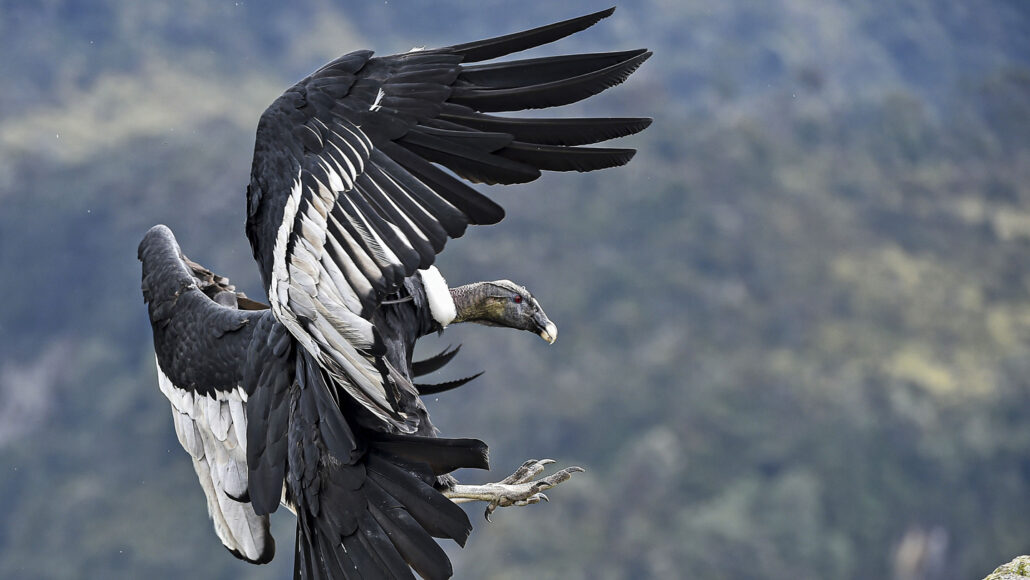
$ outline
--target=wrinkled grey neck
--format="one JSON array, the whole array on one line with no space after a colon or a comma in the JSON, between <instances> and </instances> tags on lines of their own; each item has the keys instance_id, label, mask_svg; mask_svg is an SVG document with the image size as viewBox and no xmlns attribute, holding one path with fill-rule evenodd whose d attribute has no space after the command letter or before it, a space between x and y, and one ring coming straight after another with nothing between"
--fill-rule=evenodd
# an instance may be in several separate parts
<instances>
[{"instance_id":1,"label":"wrinkled grey neck","mask_svg":"<svg viewBox=\"0 0 1030 580\"><path fill-rule=\"evenodd\" d=\"M448 289L455 304L456 316L452 323L471 322L482 322L487 318L488 314L486 307L488 292L488 284L483 282L478 282Z\"/></svg>"}]
</instances>

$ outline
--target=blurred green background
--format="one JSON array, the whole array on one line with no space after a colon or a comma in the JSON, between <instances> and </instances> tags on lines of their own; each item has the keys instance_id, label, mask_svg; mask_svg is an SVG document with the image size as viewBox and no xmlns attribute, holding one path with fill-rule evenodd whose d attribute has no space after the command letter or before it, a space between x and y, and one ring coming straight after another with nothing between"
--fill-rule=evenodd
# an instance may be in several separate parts
<instances>
[{"instance_id":1,"label":"blurred green background","mask_svg":"<svg viewBox=\"0 0 1030 580\"><path fill-rule=\"evenodd\" d=\"M532 289L562 332L552 348L528 334L458 326L424 349L462 342L465 349L439 380L486 369L483 379L430 401L435 422L450 436L479 436L491 445L494 472L461 474L471 482L501 478L526 458L548 456L589 470L551 494L552 503L498 512L490 525L473 509L475 529L467 549L451 549L458 578L893 578L898 580L978 578L1030 547L1030 26L1030 2L999 0L637 0L588 32L531 54L651 48L656 54L624 87L564 111L568 115L654 116L652 128L619 144L640 149L629 167L584 175L551 175L530 185L490 190L509 212L505 222L451 243L438 264L452 283L511 277ZM243 231L244 197L257 118L282 90L332 57L366 46L385 54L505 33L608 7L608 3L480 0L273 1L0 0L0 498L0 578L285 578L292 571L292 515L275 517L280 554L271 565L255 568L232 559L214 536L190 462L174 436L167 403L157 389L149 328L140 292L136 245L148 226L167 223L189 256L229 277L253 297L264 297Z\"/></svg>"}]
</instances>

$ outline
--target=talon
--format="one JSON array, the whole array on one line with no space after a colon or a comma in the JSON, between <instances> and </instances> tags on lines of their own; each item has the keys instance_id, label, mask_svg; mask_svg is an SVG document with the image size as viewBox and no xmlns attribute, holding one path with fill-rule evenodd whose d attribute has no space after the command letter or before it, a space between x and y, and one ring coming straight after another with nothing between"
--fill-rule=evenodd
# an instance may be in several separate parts
<instances>
[{"instance_id":1,"label":"talon","mask_svg":"<svg viewBox=\"0 0 1030 580\"><path fill-rule=\"evenodd\" d=\"M512 474L500 482L481 485L454 485L443 494L456 503L462 503L470 501L483 501L488 503L483 515L488 522L492 522L492 515L498 507L523 506L550 501L548 496L541 492L554 488L571 478L573 474L585 471L582 467L574 466L560 470L546 477L533 481L534 477L541 473L547 465L557 462L552 459L526 461Z\"/></svg>"},{"instance_id":2,"label":"talon","mask_svg":"<svg viewBox=\"0 0 1030 580\"><path fill-rule=\"evenodd\" d=\"M531 459L526 461L510 475L502 480L500 483L508 485L524 482L527 478L531 478L533 474L533 470L538 461L534 459Z\"/></svg>"}]
</instances>

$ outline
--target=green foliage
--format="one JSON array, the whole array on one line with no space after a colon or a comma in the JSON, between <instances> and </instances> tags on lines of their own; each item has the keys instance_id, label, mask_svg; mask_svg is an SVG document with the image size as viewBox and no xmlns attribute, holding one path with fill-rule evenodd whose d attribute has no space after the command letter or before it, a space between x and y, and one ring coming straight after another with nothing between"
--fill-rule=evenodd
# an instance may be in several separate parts
<instances>
[{"instance_id":1,"label":"green foliage","mask_svg":"<svg viewBox=\"0 0 1030 580\"><path fill-rule=\"evenodd\" d=\"M649 45L657 54L625 87L567 114L654 115L657 123L625 144L641 150L629 167L597 174L548 176L533 184L491 192L509 211L501 227L477 229L449 245L439 262L451 283L507 277L529 286L562 332L552 348L526 334L457 327L424 349L462 341L466 346L444 379L487 369L477 382L429 401L435 420L449 436L475 435L490 443L493 474L462 473L464 480L485 481L531 457L548 456L589 469L552 493L549 505L499 512L488 527L473 510L476 529L466 550L452 550L459 578L794 578L977 577L1027 548L1030 437L1030 347L1030 117L1027 12L1020 4L998 0L972 10L960 2L645 2L624 6L594 33L561 46L584 51ZM270 567L239 564L221 548L204 513L203 498L156 386L135 248L146 227L161 222L173 227L186 253L256 296L263 295L243 232L243 195L256 117L284 86L339 52L373 44L383 53L498 33L599 8L448 0L430 9L409 0L339 6L326 2L136 3L108 0L89 8L59 0L32 4L0 1L0 43L12 88L0 94L0 320L0 487L9 509L0 523L0 577L285 577L290 569L292 518L276 519L279 555Z\"/></svg>"}]
</instances>

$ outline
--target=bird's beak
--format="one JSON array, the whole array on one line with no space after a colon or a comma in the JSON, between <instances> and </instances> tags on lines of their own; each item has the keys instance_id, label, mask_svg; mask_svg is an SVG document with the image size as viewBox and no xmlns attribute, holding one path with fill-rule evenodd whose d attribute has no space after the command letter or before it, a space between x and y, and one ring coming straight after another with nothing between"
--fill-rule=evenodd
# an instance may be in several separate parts
<instances>
[{"instance_id":1,"label":"bird's beak","mask_svg":"<svg viewBox=\"0 0 1030 580\"><path fill-rule=\"evenodd\" d=\"M552 322L548 321L544 328L540 331L539 335L550 344L552 344L556 341L558 332L556 325Z\"/></svg>"},{"instance_id":2,"label":"bird's beak","mask_svg":"<svg viewBox=\"0 0 1030 580\"><path fill-rule=\"evenodd\" d=\"M533 321L539 335L550 344L554 343L557 337L558 332L557 327L552 321L550 321L542 311L538 311Z\"/></svg>"},{"instance_id":3,"label":"bird's beak","mask_svg":"<svg viewBox=\"0 0 1030 580\"><path fill-rule=\"evenodd\" d=\"M558 331L556 326L547 316L538 304L534 304L534 308L530 323L526 329L533 331L550 344L553 344L557 338Z\"/></svg>"}]
</instances>

